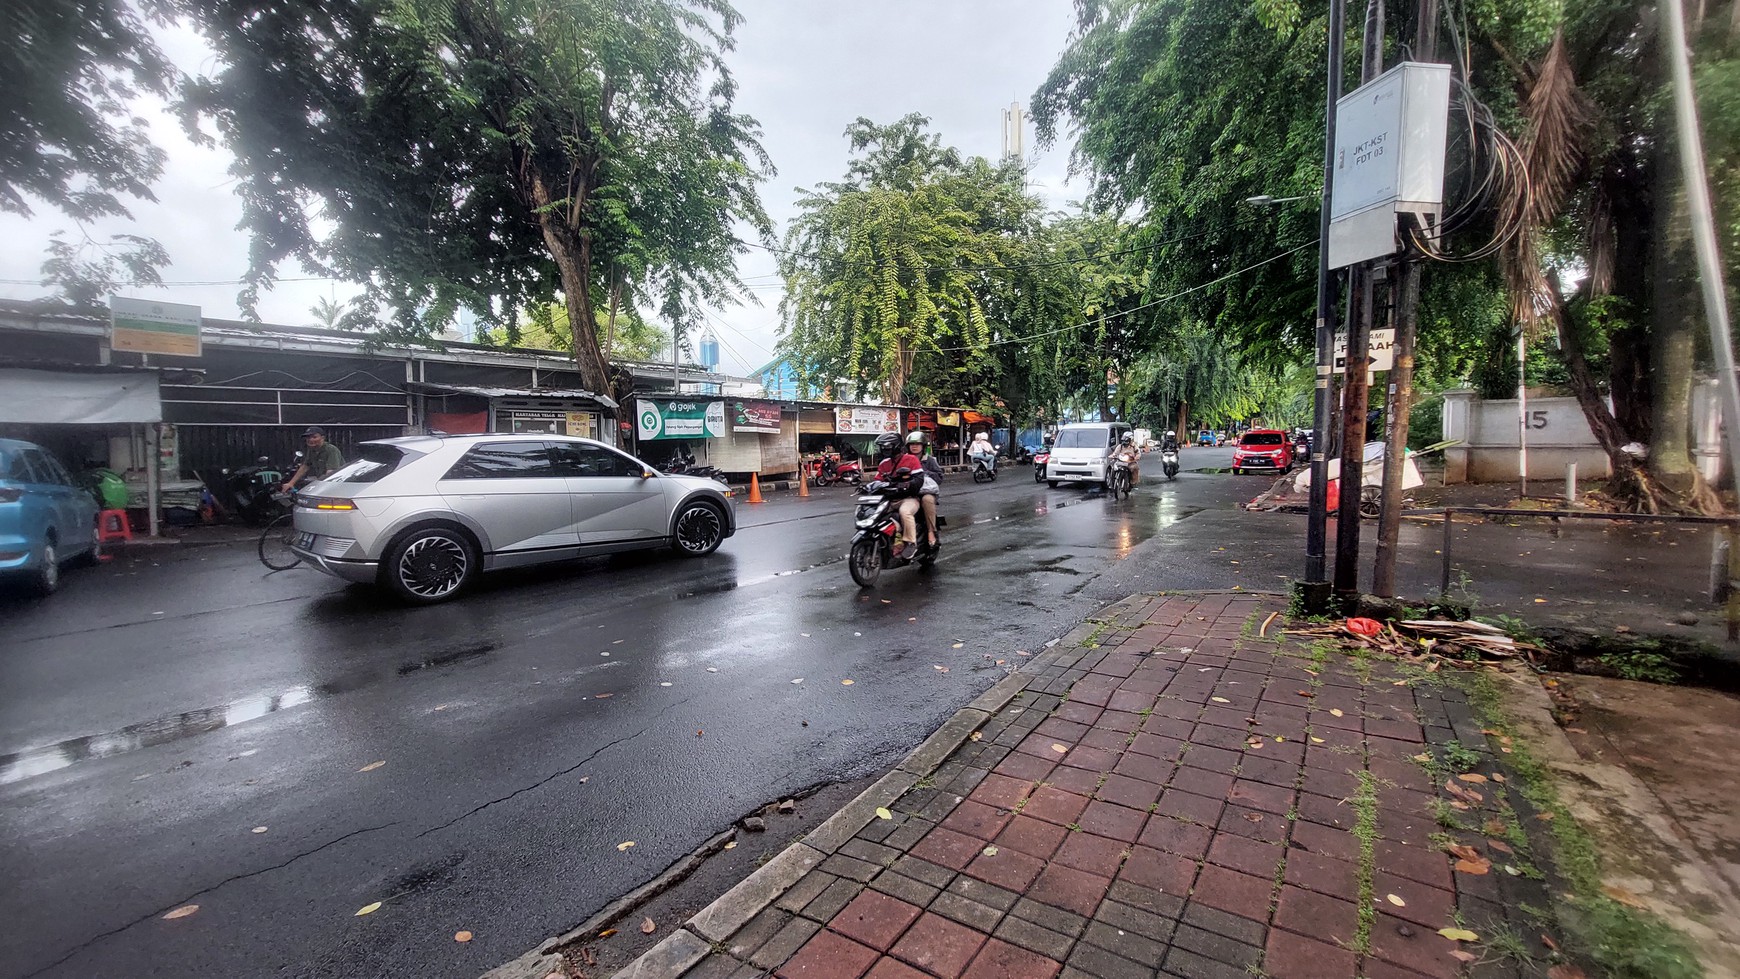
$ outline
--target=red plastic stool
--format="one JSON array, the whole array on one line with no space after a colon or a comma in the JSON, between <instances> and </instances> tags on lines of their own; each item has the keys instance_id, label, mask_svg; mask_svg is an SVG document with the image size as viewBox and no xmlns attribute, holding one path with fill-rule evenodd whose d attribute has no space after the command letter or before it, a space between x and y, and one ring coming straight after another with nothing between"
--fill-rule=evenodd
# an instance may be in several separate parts
<instances>
[{"instance_id":1,"label":"red plastic stool","mask_svg":"<svg viewBox=\"0 0 1740 979\"><path fill-rule=\"evenodd\" d=\"M102 510L98 516L98 541L105 544L117 541L131 542L133 537L127 512L123 509Z\"/></svg>"}]
</instances>

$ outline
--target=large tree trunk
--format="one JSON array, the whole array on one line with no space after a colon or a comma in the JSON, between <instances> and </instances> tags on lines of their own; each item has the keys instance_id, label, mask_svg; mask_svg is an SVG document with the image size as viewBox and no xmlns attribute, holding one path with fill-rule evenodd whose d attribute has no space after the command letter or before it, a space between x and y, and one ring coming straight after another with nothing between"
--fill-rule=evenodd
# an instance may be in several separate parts
<instances>
[{"instance_id":1,"label":"large tree trunk","mask_svg":"<svg viewBox=\"0 0 1740 979\"><path fill-rule=\"evenodd\" d=\"M571 209L550 207L556 199L544 174L532 162L525 164L529 192L543 236L560 273L572 334L572 347L576 368L586 389L600 394L614 392L609 364L600 346L591 294L590 276L592 259L589 232L566 223L563 213Z\"/></svg>"},{"instance_id":2,"label":"large tree trunk","mask_svg":"<svg viewBox=\"0 0 1740 979\"><path fill-rule=\"evenodd\" d=\"M1721 505L1692 461L1690 409L1693 377L1696 364L1698 294L1690 236L1690 221L1683 193L1665 186L1656 198L1652 343L1651 358L1655 367L1649 467L1656 481L1687 508L1707 513L1721 513ZM1679 170L1666 164L1656 171L1664 181Z\"/></svg>"}]
</instances>

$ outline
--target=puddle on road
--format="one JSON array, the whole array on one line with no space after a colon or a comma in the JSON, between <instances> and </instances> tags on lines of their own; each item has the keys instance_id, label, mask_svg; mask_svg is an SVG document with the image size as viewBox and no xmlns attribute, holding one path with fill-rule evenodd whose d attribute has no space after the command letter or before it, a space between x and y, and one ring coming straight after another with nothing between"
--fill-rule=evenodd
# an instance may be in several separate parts
<instances>
[{"instance_id":1,"label":"puddle on road","mask_svg":"<svg viewBox=\"0 0 1740 979\"><path fill-rule=\"evenodd\" d=\"M0 756L0 786L69 767L78 762L103 758L164 744L238 725L313 701L361 688L379 679L379 673L353 675L315 686L301 685L273 694L255 696L226 704L161 717L102 734L76 737L58 743ZM395 672L400 677L476 659L495 650L495 644L487 643L432 655L424 660L401 664Z\"/></svg>"}]
</instances>

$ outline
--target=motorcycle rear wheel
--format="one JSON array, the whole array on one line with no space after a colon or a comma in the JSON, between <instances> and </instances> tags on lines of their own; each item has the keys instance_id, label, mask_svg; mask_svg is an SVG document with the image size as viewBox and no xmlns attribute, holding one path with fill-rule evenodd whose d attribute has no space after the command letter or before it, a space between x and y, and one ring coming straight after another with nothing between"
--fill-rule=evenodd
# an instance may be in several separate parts
<instances>
[{"instance_id":1,"label":"motorcycle rear wheel","mask_svg":"<svg viewBox=\"0 0 1740 979\"><path fill-rule=\"evenodd\" d=\"M883 556L881 546L875 538L865 537L854 542L848 558L848 567L854 582L862 588L869 588L874 586L881 572L883 565Z\"/></svg>"}]
</instances>

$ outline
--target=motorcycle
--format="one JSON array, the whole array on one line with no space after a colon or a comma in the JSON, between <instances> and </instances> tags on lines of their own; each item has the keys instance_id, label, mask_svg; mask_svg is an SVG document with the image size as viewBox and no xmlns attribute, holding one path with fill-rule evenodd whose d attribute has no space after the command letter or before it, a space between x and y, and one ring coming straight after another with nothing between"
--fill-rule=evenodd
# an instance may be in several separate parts
<instances>
[{"instance_id":1,"label":"motorcycle","mask_svg":"<svg viewBox=\"0 0 1740 979\"><path fill-rule=\"evenodd\" d=\"M972 473L972 477L975 483L980 483L994 481L997 476L997 471L982 457L974 460Z\"/></svg>"},{"instance_id":2,"label":"motorcycle","mask_svg":"<svg viewBox=\"0 0 1740 979\"><path fill-rule=\"evenodd\" d=\"M728 485L728 481L724 472L716 467L710 466L695 466L690 460L674 457L661 469L665 474L695 476L714 480L723 485Z\"/></svg>"},{"instance_id":3,"label":"motorcycle","mask_svg":"<svg viewBox=\"0 0 1740 979\"><path fill-rule=\"evenodd\" d=\"M253 526L265 525L287 510L287 506L273 498L289 473L271 464L269 457L260 456L252 466L221 469L218 478L204 480L219 509ZM302 453L297 452L290 473L301 465Z\"/></svg>"},{"instance_id":4,"label":"motorcycle","mask_svg":"<svg viewBox=\"0 0 1740 979\"><path fill-rule=\"evenodd\" d=\"M1050 454L1050 450L1042 450L1033 456L1034 477L1036 482L1044 482L1046 479L1046 469Z\"/></svg>"},{"instance_id":5,"label":"motorcycle","mask_svg":"<svg viewBox=\"0 0 1740 979\"><path fill-rule=\"evenodd\" d=\"M855 485L861 483L863 474L860 461L842 461L836 456L828 456L811 462L811 482L818 486L829 486L844 482L849 482Z\"/></svg>"},{"instance_id":6,"label":"motorcycle","mask_svg":"<svg viewBox=\"0 0 1740 979\"><path fill-rule=\"evenodd\" d=\"M1175 480L1179 470L1178 449L1171 447L1164 447L1161 453L1162 469L1168 480Z\"/></svg>"},{"instance_id":7,"label":"motorcycle","mask_svg":"<svg viewBox=\"0 0 1740 979\"><path fill-rule=\"evenodd\" d=\"M1112 458L1106 479L1107 487L1114 499L1129 497L1133 484L1132 462L1125 454L1119 453Z\"/></svg>"},{"instance_id":8,"label":"motorcycle","mask_svg":"<svg viewBox=\"0 0 1740 979\"><path fill-rule=\"evenodd\" d=\"M918 517L921 529L917 551L911 560L897 557L895 551L900 534L899 503L905 498L904 479L894 482L874 480L864 485L856 501L855 532L848 558L848 567L854 582L863 588L873 587L882 571L915 563L926 569L934 564L940 552L940 537L937 545L931 545L923 528L923 516ZM947 523L939 514L937 521L939 529ZM895 473L897 478L907 471L901 470Z\"/></svg>"}]
</instances>

